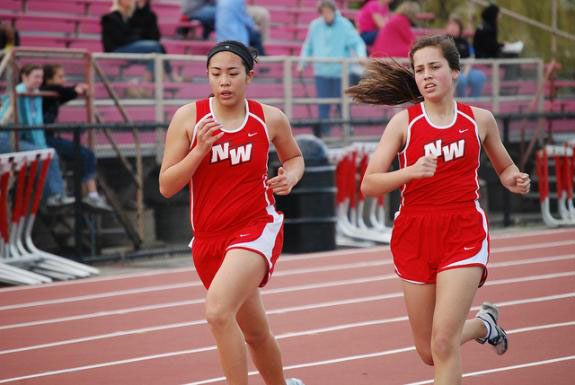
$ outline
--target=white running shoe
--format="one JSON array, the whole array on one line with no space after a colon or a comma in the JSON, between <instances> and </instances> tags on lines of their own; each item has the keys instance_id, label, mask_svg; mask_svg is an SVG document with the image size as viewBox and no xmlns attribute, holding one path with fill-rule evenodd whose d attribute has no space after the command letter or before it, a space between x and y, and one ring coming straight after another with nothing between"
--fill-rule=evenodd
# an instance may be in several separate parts
<instances>
[{"instance_id":1,"label":"white running shoe","mask_svg":"<svg viewBox=\"0 0 575 385\"><path fill-rule=\"evenodd\" d=\"M291 379L286 379L286 384L289 385L305 385L300 379L294 378L289 378Z\"/></svg>"},{"instance_id":2,"label":"white running shoe","mask_svg":"<svg viewBox=\"0 0 575 385\"><path fill-rule=\"evenodd\" d=\"M488 302L484 302L476 315L476 318L481 319L488 330L488 335L484 338L479 338L475 340L481 344L487 343L493 346L497 354L500 355L504 354L508 349L508 340L506 332L500 327L497 324L499 313L497 306Z\"/></svg>"}]
</instances>

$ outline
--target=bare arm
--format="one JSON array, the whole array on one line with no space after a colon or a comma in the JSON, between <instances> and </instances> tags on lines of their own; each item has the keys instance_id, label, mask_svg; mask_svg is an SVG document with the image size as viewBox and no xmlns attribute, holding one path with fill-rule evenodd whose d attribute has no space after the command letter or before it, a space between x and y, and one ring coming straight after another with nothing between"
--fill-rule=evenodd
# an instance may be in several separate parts
<instances>
[{"instance_id":1,"label":"bare arm","mask_svg":"<svg viewBox=\"0 0 575 385\"><path fill-rule=\"evenodd\" d=\"M420 158L416 163L411 166L390 172L388 170L394 158L400 150L405 142L405 129L408 125L408 115L406 109L397 114L390 120L374 153L370 160L363 180L361 186L362 193L367 196L379 196L391 191L416 178L430 177L434 175L437 163L435 158L429 156Z\"/></svg>"},{"instance_id":2,"label":"bare arm","mask_svg":"<svg viewBox=\"0 0 575 385\"><path fill-rule=\"evenodd\" d=\"M171 122L167 132L165 147L159 178L160 191L163 196L167 198L171 197L183 188L191 179L205 155L209 152L213 143L223 135L224 133L214 134L221 127L210 118L204 119L198 127L196 135L198 140L196 146L190 151L191 142L196 118L195 103L191 103L177 110Z\"/></svg>"},{"instance_id":3,"label":"bare arm","mask_svg":"<svg viewBox=\"0 0 575 385\"><path fill-rule=\"evenodd\" d=\"M502 143L496 121L491 112L483 109L473 107L473 111L479 127L480 136L483 136L483 146L501 182L509 191L520 194L526 194L530 189L530 180L529 175L520 171L511 158Z\"/></svg>"},{"instance_id":4,"label":"bare arm","mask_svg":"<svg viewBox=\"0 0 575 385\"><path fill-rule=\"evenodd\" d=\"M271 141L274 145L278 153L278 156L282 164L278 172L277 176L268 180L268 186L272 188L274 193L280 195L287 195L303 176L304 168L304 160L300 149L293 135L289 121L284 113L278 109L274 107L263 105L265 117L269 131Z\"/></svg>"},{"instance_id":5,"label":"bare arm","mask_svg":"<svg viewBox=\"0 0 575 385\"><path fill-rule=\"evenodd\" d=\"M382 28L384 26L387 21L389 17L388 16L384 16L378 13L373 13L372 16L373 20L377 26L378 28Z\"/></svg>"}]
</instances>

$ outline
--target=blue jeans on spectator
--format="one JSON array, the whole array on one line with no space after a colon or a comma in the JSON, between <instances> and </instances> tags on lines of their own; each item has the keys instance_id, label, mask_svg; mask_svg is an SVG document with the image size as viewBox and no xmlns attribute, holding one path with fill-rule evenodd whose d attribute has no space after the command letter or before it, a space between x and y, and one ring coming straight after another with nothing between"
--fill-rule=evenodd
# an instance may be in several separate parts
<instances>
[{"instance_id":1,"label":"blue jeans on spectator","mask_svg":"<svg viewBox=\"0 0 575 385\"><path fill-rule=\"evenodd\" d=\"M198 9L193 12L185 13L189 20L195 20L199 21L202 25L203 29L203 38L204 40L208 39L211 33L215 30L216 12L216 6L207 4Z\"/></svg>"},{"instance_id":2,"label":"blue jeans on spectator","mask_svg":"<svg viewBox=\"0 0 575 385\"><path fill-rule=\"evenodd\" d=\"M369 46L373 45L378 34L379 30L373 30L375 31L370 31L362 32L360 35L361 37L364 41L367 46Z\"/></svg>"},{"instance_id":3,"label":"blue jeans on spectator","mask_svg":"<svg viewBox=\"0 0 575 385\"><path fill-rule=\"evenodd\" d=\"M254 48L258 51L258 55L260 56L264 56L265 55L265 51L262 40L261 33L258 31L254 29L250 28L248 28L249 38L249 46Z\"/></svg>"},{"instance_id":4,"label":"blue jeans on spectator","mask_svg":"<svg viewBox=\"0 0 575 385\"><path fill-rule=\"evenodd\" d=\"M82 183L92 180L96 178L96 158L94 153L89 149L83 146L80 146L81 170L81 179ZM68 140L53 136L47 136L46 140L49 147L54 148L61 158L67 161L75 162L75 146L73 142Z\"/></svg>"},{"instance_id":5,"label":"blue jeans on spectator","mask_svg":"<svg viewBox=\"0 0 575 385\"><path fill-rule=\"evenodd\" d=\"M465 97L467 88L470 88L470 97L477 97L481 96L481 95L486 78L486 75L481 71L477 69L471 68L466 77L463 71L461 71L458 80L456 88L456 97Z\"/></svg>"},{"instance_id":6,"label":"blue jeans on spectator","mask_svg":"<svg viewBox=\"0 0 575 385\"><path fill-rule=\"evenodd\" d=\"M134 42L120 47L113 51L115 53L158 53L165 54L166 52L165 48L158 41L154 40L139 40ZM172 69L171 65L168 61L164 61L164 68L167 74L172 74ZM154 72L154 61L146 61L146 65L149 72L153 74Z\"/></svg>"},{"instance_id":7,"label":"blue jeans on spectator","mask_svg":"<svg viewBox=\"0 0 575 385\"><path fill-rule=\"evenodd\" d=\"M337 77L331 77L315 76L315 80L317 96L319 98L337 98L341 97L341 78ZM320 119L329 119L331 104L319 104L318 107ZM320 135L330 134L331 128L328 123L320 123ZM341 109L340 104L336 104L336 108L339 114Z\"/></svg>"},{"instance_id":8,"label":"blue jeans on spectator","mask_svg":"<svg viewBox=\"0 0 575 385\"><path fill-rule=\"evenodd\" d=\"M44 197L60 194L61 195L65 195L65 189L64 182L60 168L59 161L57 153L55 153L50 163L46 176L44 192ZM0 133L0 153L7 153L15 151L11 146L8 133ZM20 140L19 143L19 151L29 151L40 150L41 148L29 142Z\"/></svg>"}]
</instances>

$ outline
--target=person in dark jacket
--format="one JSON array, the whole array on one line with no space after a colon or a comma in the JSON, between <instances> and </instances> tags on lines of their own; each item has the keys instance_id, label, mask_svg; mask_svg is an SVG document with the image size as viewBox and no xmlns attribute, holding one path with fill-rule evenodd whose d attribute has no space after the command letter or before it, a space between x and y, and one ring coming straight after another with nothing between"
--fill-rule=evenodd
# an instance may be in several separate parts
<instances>
[{"instance_id":1,"label":"person in dark jacket","mask_svg":"<svg viewBox=\"0 0 575 385\"><path fill-rule=\"evenodd\" d=\"M158 53L163 54L167 52L164 47L159 41L161 37L157 21L157 15L151 10L149 0L113 0L112 12L101 16L102 36L102 43L105 52L126 53ZM171 77L172 70L169 63L165 61L165 71ZM154 67L153 62L148 62L147 66L150 74L153 74Z\"/></svg>"},{"instance_id":2,"label":"person in dark jacket","mask_svg":"<svg viewBox=\"0 0 575 385\"><path fill-rule=\"evenodd\" d=\"M65 86L65 75L63 67L57 64L48 64L43 67L44 75L43 83L40 89L43 91L51 91L57 94L57 97L46 97L42 99L42 109L44 116L44 123L48 124L57 122L60 106L80 96L86 95L88 91L88 86L82 83L71 86ZM111 208L102 196L98 194L96 183L96 158L94 153L88 147L80 146L82 191L83 193L83 203L95 209L104 210L111 210ZM46 130L46 142L49 147L54 148L60 157L65 160L73 162L75 159L75 146L72 141L55 136L53 131Z\"/></svg>"},{"instance_id":3,"label":"person in dark jacket","mask_svg":"<svg viewBox=\"0 0 575 385\"><path fill-rule=\"evenodd\" d=\"M459 75L456 90L456 97L465 97L467 89L471 90L469 96L474 97L479 97L481 95L486 78L486 75L480 70L476 68L472 68L472 63L466 63L462 68ZM446 34L452 37L459 53L461 59L467 59L472 57L472 50L468 41L463 34L463 22L458 17L451 17L448 22L446 30Z\"/></svg>"},{"instance_id":4,"label":"person in dark jacket","mask_svg":"<svg viewBox=\"0 0 575 385\"><path fill-rule=\"evenodd\" d=\"M498 35L497 22L499 15L499 6L492 4L485 8L481 13L482 22L477 29L474 36L473 44L476 58L495 58L500 57L503 44L498 42Z\"/></svg>"}]
</instances>

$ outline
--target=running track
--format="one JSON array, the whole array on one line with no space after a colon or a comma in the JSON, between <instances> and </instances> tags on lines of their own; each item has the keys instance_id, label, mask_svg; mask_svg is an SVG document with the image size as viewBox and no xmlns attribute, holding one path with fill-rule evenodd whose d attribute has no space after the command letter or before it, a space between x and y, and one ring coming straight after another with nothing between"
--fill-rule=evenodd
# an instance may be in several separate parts
<instances>
[{"instance_id":1,"label":"running track","mask_svg":"<svg viewBox=\"0 0 575 385\"><path fill-rule=\"evenodd\" d=\"M224 384L213 340L203 319L204 291L192 268L184 268L31 287L0 289L0 384L85 385L175 385ZM380 248L281 257L271 283L262 292L272 327L281 345L287 375L300 377L309 385L431 384L433 369L421 363L414 350L401 294L400 282L394 275L389 248ZM500 358L487 346L469 342L462 350L466 384L534 384L561 385L572 384L575 377L575 229L564 229L493 235L489 278L485 286L478 291L472 313L482 301L489 300L501 305L501 323L510 335L510 351ZM264 384L251 368L250 384Z\"/></svg>"}]
</instances>

